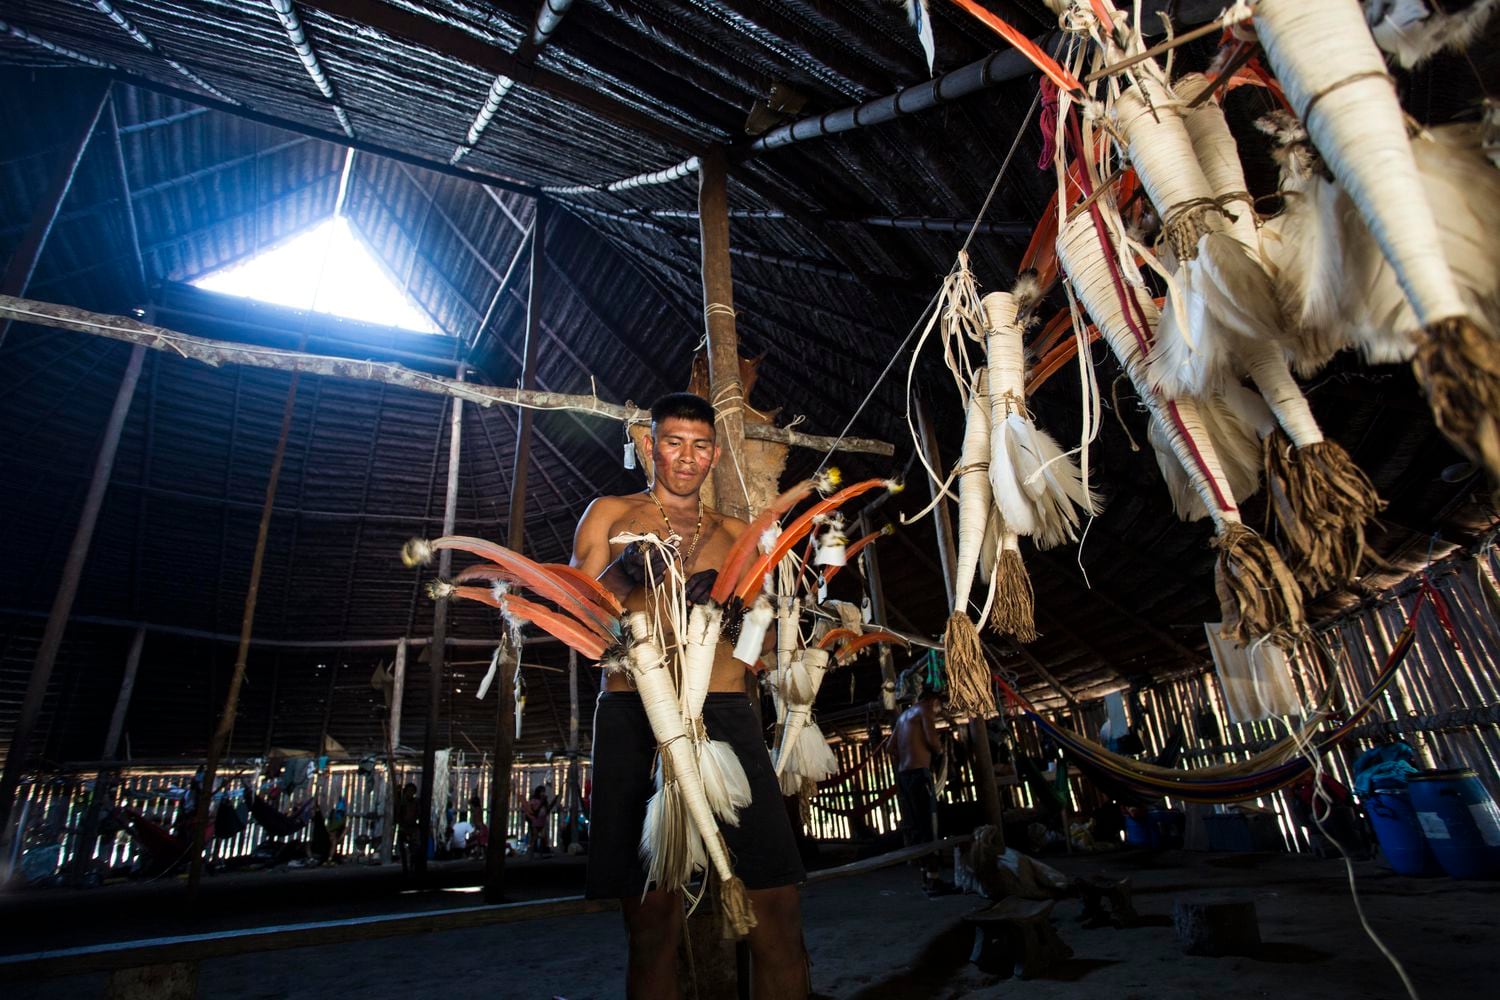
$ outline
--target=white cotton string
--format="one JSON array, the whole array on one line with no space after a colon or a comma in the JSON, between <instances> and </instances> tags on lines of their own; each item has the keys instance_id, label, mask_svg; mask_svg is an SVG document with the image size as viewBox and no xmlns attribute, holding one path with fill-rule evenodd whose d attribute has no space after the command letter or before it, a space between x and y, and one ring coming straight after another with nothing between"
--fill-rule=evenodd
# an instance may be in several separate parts
<instances>
[{"instance_id":1,"label":"white cotton string","mask_svg":"<svg viewBox=\"0 0 1500 1000\"><path fill-rule=\"evenodd\" d=\"M1357 889L1356 876L1352 860L1345 846L1328 832L1318 807L1322 803L1325 814L1333 801L1323 786L1324 765L1321 752L1311 744L1308 733L1303 727L1293 727L1284 718L1277 716L1276 720L1282 723L1300 753L1311 765L1313 793L1310 802L1310 811L1313 822L1322 836L1336 848L1344 865L1351 899L1363 931L1395 971L1410 999L1420 1000L1414 984L1401 961L1388 947L1369 922ZM1304 703L1301 707L1304 719L1312 719L1322 713L1316 707L1311 710ZM1331 660L1336 657L1325 645L1324 652Z\"/></svg>"},{"instance_id":2,"label":"white cotton string","mask_svg":"<svg viewBox=\"0 0 1500 1000\"><path fill-rule=\"evenodd\" d=\"M924 339L931 330L936 316L924 326L924 320L940 301L941 293L940 289L924 309L848 421L820 461L819 468L825 467L841 441L846 437L856 421L907 347L920 330ZM1041 93L1038 89L1024 119L1018 129L961 249L967 251L1025 135L1040 103ZM917 435L911 422L910 407L913 368L909 368L906 390L908 403L907 422L915 442ZM912 367L921 347L920 342L913 353ZM937 477L928 467L928 472L935 481ZM919 447L917 452L920 459L923 450Z\"/></svg>"},{"instance_id":3,"label":"white cotton string","mask_svg":"<svg viewBox=\"0 0 1500 1000\"><path fill-rule=\"evenodd\" d=\"M715 393L711 403L714 410L716 423L730 414L742 412L746 402L743 392L743 385L737 373L733 377L726 380ZM738 448L728 448L731 462L747 504L751 502L753 498L746 479ZM721 497L718 502L723 502Z\"/></svg>"}]
</instances>

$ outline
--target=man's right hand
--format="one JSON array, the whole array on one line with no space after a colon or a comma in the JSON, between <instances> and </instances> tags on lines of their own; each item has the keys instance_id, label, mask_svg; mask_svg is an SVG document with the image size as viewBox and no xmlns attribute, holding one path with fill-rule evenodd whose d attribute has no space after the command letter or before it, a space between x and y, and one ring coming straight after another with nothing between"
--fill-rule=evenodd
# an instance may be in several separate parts
<instances>
[{"instance_id":1,"label":"man's right hand","mask_svg":"<svg viewBox=\"0 0 1500 1000\"><path fill-rule=\"evenodd\" d=\"M621 571L637 586L645 584L648 573L653 580L660 580L665 576L669 563L669 558L661 546L651 545L639 540L628 544L616 561Z\"/></svg>"}]
</instances>

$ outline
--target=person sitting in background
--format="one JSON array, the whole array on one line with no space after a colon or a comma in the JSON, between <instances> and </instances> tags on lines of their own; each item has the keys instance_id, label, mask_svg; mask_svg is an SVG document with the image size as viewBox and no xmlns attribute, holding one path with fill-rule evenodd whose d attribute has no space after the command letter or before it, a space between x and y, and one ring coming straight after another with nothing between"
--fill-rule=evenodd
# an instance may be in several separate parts
<instances>
[{"instance_id":1,"label":"person sitting in background","mask_svg":"<svg viewBox=\"0 0 1500 1000\"><path fill-rule=\"evenodd\" d=\"M458 821L453 825L450 843L450 848L453 853L460 856L466 855L469 849L471 839L474 835L475 829L469 820L469 813L465 811L460 813Z\"/></svg>"}]
</instances>

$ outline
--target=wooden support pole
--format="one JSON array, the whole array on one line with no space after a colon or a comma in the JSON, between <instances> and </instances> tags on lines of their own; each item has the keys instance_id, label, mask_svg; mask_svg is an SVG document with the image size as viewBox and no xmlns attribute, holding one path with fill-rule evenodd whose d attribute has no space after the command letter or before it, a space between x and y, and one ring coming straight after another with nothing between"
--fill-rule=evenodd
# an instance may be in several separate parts
<instances>
[{"instance_id":1,"label":"wooden support pole","mask_svg":"<svg viewBox=\"0 0 1500 1000\"><path fill-rule=\"evenodd\" d=\"M114 760L117 756L119 742L122 734L137 675L146 633L145 627L138 627L134 632L127 657L121 684L101 754L101 760Z\"/></svg>"},{"instance_id":2,"label":"wooden support pole","mask_svg":"<svg viewBox=\"0 0 1500 1000\"><path fill-rule=\"evenodd\" d=\"M424 740L423 777L420 793L419 842L416 847L414 860L416 873L426 874L427 838L435 836L432 826L433 794L436 775L436 754L443 690L449 600L446 596L434 600L434 622L432 640L429 650L429 698ZM461 399L454 398L450 418L450 441L442 534L453 534L455 529L460 472L463 416ZM451 574L451 550L444 549L439 554L436 576L446 580ZM457 372L457 381L462 382L465 369L460 365Z\"/></svg>"},{"instance_id":3,"label":"wooden support pole","mask_svg":"<svg viewBox=\"0 0 1500 1000\"><path fill-rule=\"evenodd\" d=\"M144 262L127 168L124 157L114 89L112 85L108 102L109 120L117 181L121 196L121 209L124 214L129 244L132 254L133 276L137 293L144 299L149 293L149 281Z\"/></svg>"},{"instance_id":4,"label":"wooden support pole","mask_svg":"<svg viewBox=\"0 0 1500 1000\"><path fill-rule=\"evenodd\" d=\"M740 377L738 343L733 304L733 283L729 247L729 227L727 197L727 157L723 147L713 146L703 154L699 190L702 277L711 402L714 406L721 458L714 472L715 497L719 511L731 516L748 520L751 515L745 484L749 470L744 467L745 422L743 417L744 391Z\"/></svg>"},{"instance_id":5,"label":"wooden support pole","mask_svg":"<svg viewBox=\"0 0 1500 1000\"><path fill-rule=\"evenodd\" d=\"M539 201L536 208L531 245L529 284L526 308L526 324L522 355L521 388L535 390L542 335L540 314L544 301L541 288L541 277L545 264L546 225L550 211L548 203ZM534 410L522 407L517 424L516 446L512 469L507 540L507 547L516 552L523 552L528 475Z\"/></svg>"},{"instance_id":6,"label":"wooden support pole","mask_svg":"<svg viewBox=\"0 0 1500 1000\"><path fill-rule=\"evenodd\" d=\"M391 863L394 838L394 805L399 786L395 763L400 741L401 720L408 653L408 641L403 637L397 644L392 672L392 690L388 716L386 768L388 789L382 808L382 838L380 848L380 858L382 865Z\"/></svg>"},{"instance_id":7,"label":"wooden support pole","mask_svg":"<svg viewBox=\"0 0 1500 1000\"><path fill-rule=\"evenodd\" d=\"M995 778L993 758L990 747L986 719L970 719L968 733L978 795L986 821L997 829L997 844L1003 847L1003 810ZM940 500L934 510L934 525L937 533L939 554L950 611L955 607L955 581L956 553L951 512L947 500ZM935 429L925 401L918 399L916 403L917 423L927 461L934 469L942 467ZM935 497L939 487L933 482L931 486Z\"/></svg>"},{"instance_id":8,"label":"wooden support pole","mask_svg":"<svg viewBox=\"0 0 1500 1000\"><path fill-rule=\"evenodd\" d=\"M571 411L618 421L647 420L648 412L637 407L605 402L592 396L471 384L383 362L308 353L301 350L268 351L264 348L190 335L122 316L100 313L48 302L0 295L0 317L120 340L217 366L232 364L391 384L422 392L462 399L484 406L501 404ZM830 449L892 457L895 447L887 442L851 437L838 439L755 423L743 428L746 437L824 452Z\"/></svg>"},{"instance_id":9,"label":"wooden support pole","mask_svg":"<svg viewBox=\"0 0 1500 1000\"><path fill-rule=\"evenodd\" d=\"M496 694L496 751L487 805L488 836L485 862L484 901L492 905L504 901L504 869L508 830L510 789L513 762L515 702L514 694L515 678L521 655L521 649L510 649L508 642L500 655L498 678L492 688Z\"/></svg>"},{"instance_id":10,"label":"wooden support pole","mask_svg":"<svg viewBox=\"0 0 1500 1000\"><path fill-rule=\"evenodd\" d=\"M0 858L7 858L11 811L29 755L30 746L76 594L111 474L121 436L143 365L144 350L139 346L131 351L111 412L106 424L88 489L35 660L12 736L0 782ZM0 883L9 872L0 870Z\"/></svg>"},{"instance_id":11,"label":"wooden support pole","mask_svg":"<svg viewBox=\"0 0 1500 1000\"><path fill-rule=\"evenodd\" d=\"M270 468L244 604L240 636L234 668L222 711L209 746L199 793L192 836L193 847L189 873L188 890L190 906L195 902L197 889L202 876L204 837L219 763L227 747L236 719L239 695L246 671L265 553L278 485L295 410L300 374L293 374L287 391L278 439Z\"/></svg>"},{"instance_id":12,"label":"wooden support pole","mask_svg":"<svg viewBox=\"0 0 1500 1000\"><path fill-rule=\"evenodd\" d=\"M18 296L25 293L76 176L78 169L109 98L110 81L101 79L98 83L98 94L89 106L70 142L65 145L66 155L58 165L52 183L35 208L24 234L11 255L0 281L0 294ZM5 342L11 320L0 318L0 346Z\"/></svg>"},{"instance_id":13,"label":"wooden support pole","mask_svg":"<svg viewBox=\"0 0 1500 1000\"><path fill-rule=\"evenodd\" d=\"M568 670L569 682L569 705L570 709L567 748L569 756L569 765L567 779L567 809L572 839L576 841L578 833L578 822L581 811L581 773L579 753L579 722L578 657L576 651L570 649Z\"/></svg>"},{"instance_id":14,"label":"wooden support pole","mask_svg":"<svg viewBox=\"0 0 1500 1000\"><path fill-rule=\"evenodd\" d=\"M865 545L861 552L870 602L872 623L879 626L888 625L886 604L878 556L876 550L878 543ZM880 643L878 649L878 658L882 679L881 704L889 716L888 721L894 723L898 710L896 695L897 678L890 643ZM871 529L870 519L862 514L858 522L857 535L861 537L870 533Z\"/></svg>"}]
</instances>

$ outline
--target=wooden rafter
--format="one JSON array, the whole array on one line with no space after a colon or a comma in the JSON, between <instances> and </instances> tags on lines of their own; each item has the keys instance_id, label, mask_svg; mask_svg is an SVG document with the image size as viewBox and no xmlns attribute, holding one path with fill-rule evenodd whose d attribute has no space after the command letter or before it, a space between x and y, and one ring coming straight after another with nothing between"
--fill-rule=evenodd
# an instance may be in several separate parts
<instances>
[{"instance_id":1,"label":"wooden rafter","mask_svg":"<svg viewBox=\"0 0 1500 1000\"><path fill-rule=\"evenodd\" d=\"M467 400L485 406L504 404L587 413L611 420L635 422L646 420L649 413L637 407L608 403L591 396L563 394L540 389L535 391L465 383L380 362L247 345L189 335L121 316L112 316L68 306L0 295L0 317L135 343L213 365L236 364L375 382L382 381L423 392ZM829 450L891 456L895 449L888 443L857 437L834 438L754 423L746 428L747 437L817 450Z\"/></svg>"}]
</instances>

